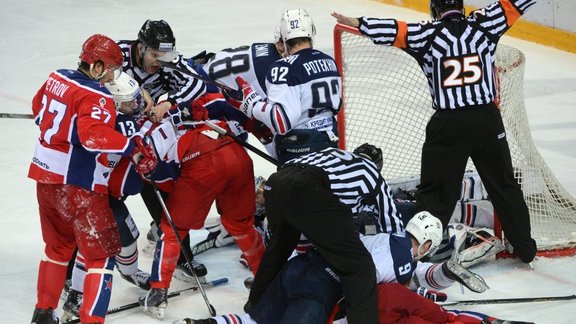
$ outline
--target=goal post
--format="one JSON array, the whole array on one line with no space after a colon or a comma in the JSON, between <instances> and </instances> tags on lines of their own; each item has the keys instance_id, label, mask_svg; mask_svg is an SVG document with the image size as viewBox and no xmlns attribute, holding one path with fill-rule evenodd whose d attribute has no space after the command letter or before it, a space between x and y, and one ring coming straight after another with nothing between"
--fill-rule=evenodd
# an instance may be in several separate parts
<instances>
[{"instance_id":1,"label":"goal post","mask_svg":"<svg viewBox=\"0 0 576 324\"><path fill-rule=\"evenodd\" d=\"M426 124L434 112L428 83L415 59L400 49L390 46L376 45L368 38L363 36L355 29L338 23L334 29L334 43L335 59L343 79L343 107L338 116L341 148L352 149L366 142L382 147L384 158L383 176L388 180L409 177L419 177L422 145L424 141ZM502 113L516 178L522 188L531 216L532 234L538 243L539 255L565 255L576 254L576 201L559 182L541 157L533 142L524 105L523 88L525 58L521 51L515 48L500 44L497 49L496 68L496 77L498 89L497 101ZM466 170L475 170L474 164L469 159ZM495 218L495 231L502 233Z\"/></svg>"}]
</instances>

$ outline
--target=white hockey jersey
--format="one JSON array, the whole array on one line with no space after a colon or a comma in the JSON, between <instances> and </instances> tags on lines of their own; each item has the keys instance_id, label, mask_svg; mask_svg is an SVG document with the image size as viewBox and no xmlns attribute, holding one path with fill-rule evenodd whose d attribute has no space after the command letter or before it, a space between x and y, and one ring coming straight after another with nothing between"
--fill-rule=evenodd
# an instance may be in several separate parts
<instances>
[{"instance_id":1,"label":"white hockey jersey","mask_svg":"<svg viewBox=\"0 0 576 324\"><path fill-rule=\"evenodd\" d=\"M276 134L284 135L292 129L315 129L321 131L332 130L335 121L334 117L338 112L342 104L342 81L335 62L332 57L312 48L308 48L299 51L295 54L275 62L269 70L266 80L266 85L268 97L267 101L257 103L253 110L254 117L262 122Z\"/></svg>"}]
</instances>

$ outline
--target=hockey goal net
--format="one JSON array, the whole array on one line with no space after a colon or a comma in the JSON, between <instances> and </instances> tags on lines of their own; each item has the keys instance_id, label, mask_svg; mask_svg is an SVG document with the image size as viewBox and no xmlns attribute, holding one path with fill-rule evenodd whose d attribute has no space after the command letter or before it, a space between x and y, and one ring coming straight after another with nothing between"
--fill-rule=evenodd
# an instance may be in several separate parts
<instances>
[{"instance_id":1,"label":"hockey goal net","mask_svg":"<svg viewBox=\"0 0 576 324\"><path fill-rule=\"evenodd\" d=\"M344 87L344 107L339 116L341 147L351 149L366 142L380 146L384 152L384 168L381 172L386 179L409 177L419 177L422 145L424 141L426 124L433 113L431 97L426 78L415 60L403 51L394 47L375 45L367 38L360 35L356 29L338 24L334 30L335 58L342 74ZM576 253L576 201L563 187L555 177L539 154L533 143L525 110L523 96L524 55L513 47L499 45L497 52L497 79L499 87L498 100L506 129L517 181L521 184L531 216L533 238L537 240L541 255L559 255ZM469 160L466 170L475 170L473 163ZM496 221L495 230L500 230Z\"/></svg>"}]
</instances>

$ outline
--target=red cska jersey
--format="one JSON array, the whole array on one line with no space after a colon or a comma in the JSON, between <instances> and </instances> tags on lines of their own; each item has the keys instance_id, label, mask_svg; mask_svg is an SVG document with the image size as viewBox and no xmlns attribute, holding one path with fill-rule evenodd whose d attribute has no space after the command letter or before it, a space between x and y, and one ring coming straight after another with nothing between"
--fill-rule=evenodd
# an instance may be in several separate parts
<instances>
[{"instance_id":1,"label":"red cska jersey","mask_svg":"<svg viewBox=\"0 0 576 324\"><path fill-rule=\"evenodd\" d=\"M32 101L32 110L40 129L40 134L27 176L41 183L62 184L73 184L92 191L106 193L110 169L107 154L112 153L127 155L134 150L134 145L122 134L115 130L116 111L112 96L103 85L78 71L61 69L51 73L47 80L39 90Z\"/></svg>"}]
</instances>

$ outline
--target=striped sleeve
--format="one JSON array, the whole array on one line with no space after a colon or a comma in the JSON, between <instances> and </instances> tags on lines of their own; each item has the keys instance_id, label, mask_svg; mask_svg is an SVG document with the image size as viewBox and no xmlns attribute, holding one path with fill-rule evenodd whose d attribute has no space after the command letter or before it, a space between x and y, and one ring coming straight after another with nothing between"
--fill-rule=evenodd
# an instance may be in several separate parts
<instances>
[{"instance_id":1,"label":"striped sleeve","mask_svg":"<svg viewBox=\"0 0 576 324\"><path fill-rule=\"evenodd\" d=\"M206 89L205 83L198 79L174 69L166 68L167 70L171 70L171 77L169 80L171 84L172 91L169 91L168 99L167 100L173 104L178 104L194 100L198 98L205 93ZM197 74L185 61L181 56L177 66L181 69L187 70L192 74Z\"/></svg>"},{"instance_id":2,"label":"striped sleeve","mask_svg":"<svg viewBox=\"0 0 576 324\"><path fill-rule=\"evenodd\" d=\"M360 24L358 28L361 33L371 38L375 44L390 45L401 44L405 44L406 30L406 25L404 22L402 25L404 29L400 30L398 21L394 19L388 19L370 18L362 17L359 18Z\"/></svg>"},{"instance_id":3,"label":"striped sleeve","mask_svg":"<svg viewBox=\"0 0 576 324\"><path fill-rule=\"evenodd\" d=\"M371 38L375 44L389 45L404 49L408 49L414 52L421 52L426 51L429 45L428 38L434 31L434 26L431 22L409 23L393 19L387 19L367 18L361 17L360 22L359 31L363 34Z\"/></svg>"},{"instance_id":4,"label":"striped sleeve","mask_svg":"<svg viewBox=\"0 0 576 324\"><path fill-rule=\"evenodd\" d=\"M476 20L484 30L495 36L500 37L519 19L521 15L525 13L530 7L536 3L535 0L500 0L500 1L492 4L482 9L476 10L470 15L471 19Z\"/></svg>"}]
</instances>

